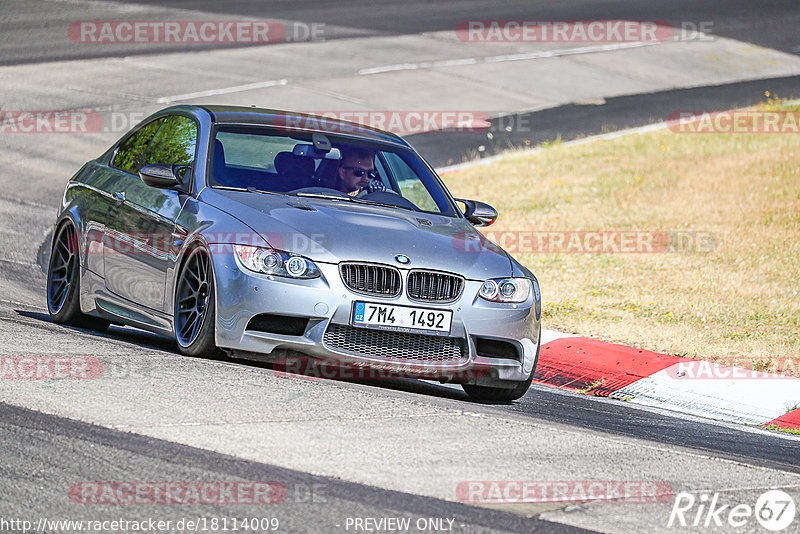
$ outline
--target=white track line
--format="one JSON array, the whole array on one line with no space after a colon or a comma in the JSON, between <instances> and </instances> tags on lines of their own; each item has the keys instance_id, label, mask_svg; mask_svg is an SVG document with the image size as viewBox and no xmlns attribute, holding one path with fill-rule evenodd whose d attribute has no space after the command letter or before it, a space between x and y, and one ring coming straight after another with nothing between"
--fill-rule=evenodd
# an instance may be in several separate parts
<instances>
[{"instance_id":1,"label":"white track line","mask_svg":"<svg viewBox=\"0 0 800 534\"><path fill-rule=\"evenodd\" d=\"M288 79L282 79L278 80L272 80L241 85L223 88L184 94L171 96L161 97L157 99L156 103L170 103L174 101L188 100L198 98L232 93L277 86L282 86L288 83Z\"/></svg>"},{"instance_id":2,"label":"white track line","mask_svg":"<svg viewBox=\"0 0 800 534\"><path fill-rule=\"evenodd\" d=\"M455 66L471 65L481 63L493 63L565 56L650 46L662 43L638 43L620 43L605 45L582 47L562 50L544 51L520 54L487 57L482 59L474 58L468 58L416 63L406 63L358 70L358 75L368 75L386 72ZM161 97L156 100L157 103L165 103L239 92L284 85L288 83L288 79L279 79L253 83L223 88L177 95Z\"/></svg>"},{"instance_id":3,"label":"white track line","mask_svg":"<svg viewBox=\"0 0 800 534\"><path fill-rule=\"evenodd\" d=\"M482 58L468 58L427 62L398 64L368 68L359 70L358 75L367 75L397 71L467 65L481 63L494 63L558 57L593 53L651 46L664 43L638 42L632 43L617 43L606 45L598 45L558 50L544 51L507 55L493 56Z\"/></svg>"},{"instance_id":4,"label":"white track line","mask_svg":"<svg viewBox=\"0 0 800 534\"><path fill-rule=\"evenodd\" d=\"M763 425L793 410L800 402L800 380L793 377L724 366L705 361L684 361L643 378L611 394L612 398L628 399L634 403L658 407L709 418L755 425Z\"/></svg>"},{"instance_id":5,"label":"white track line","mask_svg":"<svg viewBox=\"0 0 800 534\"><path fill-rule=\"evenodd\" d=\"M429 68L435 68L476 64L480 61L476 58L462 58L464 59L444 60L428 62L398 64L362 69L358 71L358 75L368 75L388 72L408 70L413 70Z\"/></svg>"},{"instance_id":6,"label":"white track line","mask_svg":"<svg viewBox=\"0 0 800 534\"><path fill-rule=\"evenodd\" d=\"M541 337L540 344L544 345L548 343L557 339L572 337L576 337L578 334L572 334L559 332L551 330L542 329L541 333Z\"/></svg>"},{"instance_id":7,"label":"white track line","mask_svg":"<svg viewBox=\"0 0 800 534\"><path fill-rule=\"evenodd\" d=\"M482 58L466 58L415 63L405 63L362 69L357 72L358 75L368 75L388 72L457 66L472 65L480 63L495 63L576 55L635 48L657 45L664 43L638 42L632 43L616 43L604 45L598 45L558 50L544 51L507 55L493 56ZM288 79L280 79L210 90L157 98L156 103L171 103L171 102L245 91L283 85L288 83Z\"/></svg>"}]
</instances>

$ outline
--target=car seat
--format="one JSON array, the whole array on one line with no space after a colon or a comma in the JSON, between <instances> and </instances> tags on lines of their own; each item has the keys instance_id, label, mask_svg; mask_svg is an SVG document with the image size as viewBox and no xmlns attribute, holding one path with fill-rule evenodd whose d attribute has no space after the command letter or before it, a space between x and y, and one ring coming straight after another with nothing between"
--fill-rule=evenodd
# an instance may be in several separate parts
<instances>
[{"instance_id":1,"label":"car seat","mask_svg":"<svg viewBox=\"0 0 800 534\"><path fill-rule=\"evenodd\" d=\"M274 164L278 177L277 189L284 191L289 191L313 185L311 180L315 170L315 163L313 158L308 157L298 156L290 152L279 152L274 159Z\"/></svg>"}]
</instances>

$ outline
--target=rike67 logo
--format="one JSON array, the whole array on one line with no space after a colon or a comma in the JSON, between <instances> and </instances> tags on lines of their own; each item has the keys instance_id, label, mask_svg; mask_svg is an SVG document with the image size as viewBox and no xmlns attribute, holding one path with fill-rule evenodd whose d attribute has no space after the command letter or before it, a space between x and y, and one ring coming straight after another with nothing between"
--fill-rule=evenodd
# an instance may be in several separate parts
<instances>
[{"instance_id":1,"label":"rike67 logo","mask_svg":"<svg viewBox=\"0 0 800 534\"><path fill-rule=\"evenodd\" d=\"M698 496L683 491L677 494L667 523L667 527L690 528L695 532L699 528L717 529L723 527L727 530L731 528L736 529L752 525L753 518L765 529L775 532L783 531L793 524L796 514L796 506L792 497L782 490L774 489L761 494L753 506L744 503L734 505L720 503L720 493L710 494L702 493Z\"/></svg>"}]
</instances>

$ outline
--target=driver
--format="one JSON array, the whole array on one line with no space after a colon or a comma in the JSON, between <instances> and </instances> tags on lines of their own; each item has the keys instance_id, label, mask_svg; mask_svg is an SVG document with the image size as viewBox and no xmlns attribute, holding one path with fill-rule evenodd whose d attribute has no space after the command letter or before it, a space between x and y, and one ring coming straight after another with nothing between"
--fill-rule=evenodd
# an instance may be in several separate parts
<instances>
[{"instance_id":1,"label":"driver","mask_svg":"<svg viewBox=\"0 0 800 534\"><path fill-rule=\"evenodd\" d=\"M363 192L370 193L387 190L385 186L379 178L374 165L374 151L368 148L347 146L340 148L342 156L337 173L336 189L350 195L356 195Z\"/></svg>"}]
</instances>

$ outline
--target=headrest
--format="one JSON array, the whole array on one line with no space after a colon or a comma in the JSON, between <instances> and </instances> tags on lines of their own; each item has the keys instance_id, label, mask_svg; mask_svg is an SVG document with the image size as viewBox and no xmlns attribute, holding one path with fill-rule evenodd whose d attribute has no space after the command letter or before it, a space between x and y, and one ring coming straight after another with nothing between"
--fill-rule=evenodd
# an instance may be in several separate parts
<instances>
[{"instance_id":1,"label":"headrest","mask_svg":"<svg viewBox=\"0 0 800 534\"><path fill-rule=\"evenodd\" d=\"M223 145L220 140L215 140L214 159L216 160L220 160L220 163L224 165L225 163L225 158L224 149Z\"/></svg>"},{"instance_id":2,"label":"headrest","mask_svg":"<svg viewBox=\"0 0 800 534\"><path fill-rule=\"evenodd\" d=\"M219 140L215 140L212 173L214 179L221 185L230 185L226 183L226 166L224 148L222 144Z\"/></svg>"},{"instance_id":3,"label":"headrest","mask_svg":"<svg viewBox=\"0 0 800 534\"><path fill-rule=\"evenodd\" d=\"M288 175L294 177L301 177L305 178L311 176L315 170L315 166L313 158L294 155L292 152L281 152L276 155L274 162L275 168L279 175Z\"/></svg>"}]
</instances>

